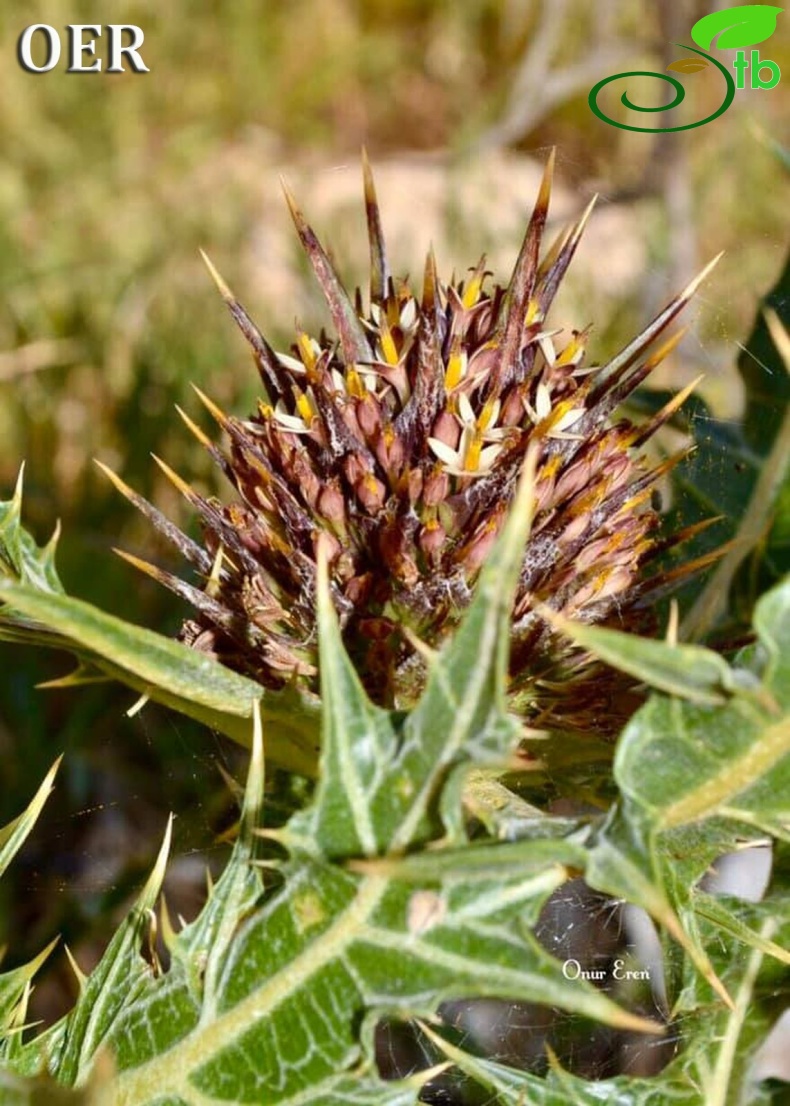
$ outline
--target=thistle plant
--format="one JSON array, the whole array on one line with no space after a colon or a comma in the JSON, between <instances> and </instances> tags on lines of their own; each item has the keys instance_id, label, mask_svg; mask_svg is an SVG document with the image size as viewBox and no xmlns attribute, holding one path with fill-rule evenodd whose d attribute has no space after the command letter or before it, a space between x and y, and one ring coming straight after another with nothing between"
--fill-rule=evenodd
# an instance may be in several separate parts
<instances>
[{"instance_id":1,"label":"thistle plant","mask_svg":"<svg viewBox=\"0 0 790 1106\"><path fill-rule=\"evenodd\" d=\"M206 542L195 543L115 476L111 477L198 570L201 587L142 564L198 610L176 642L66 595L55 567L57 535L43 548L22 527L22 482L0 509L0 637L71 650L79 664L65 685L107 676L220 730L252 749L237 834L228 862L196 919L175 921L158 897L167 864L170 822L150 878L93 973L77 975L77 1000L65 1018L38 1033L30 1028L30 988L52 948L0 974L0 1103L27 1106L43 1100L94 1106L205 1106L212 1104L411 1106L419 1102L581 1104L723 1106L780 1102L782 1091L755 1062L765 1035L789 1002L790 578L780 580L752 607L750 644L728 659L701 644L651 634L655 598L710 560L706 553L666 571L660 555L706 526L699 518L662 536L649 492L679 458L648 462L642 448L660 424L680 418L685 392L656 402L640 427L614 412L673 344L648 351L693 293L695 281L633 342L604 367L584 366L585 331L559 339L545 319L585 218L539 258L550 181L549 167L509 287L487 289L484 261L465 282L442 284L430 257L420 298L389 275L370 176L365 179L374 276L368 310L345 295L325 253L294 207L295 222L328 299L338 339L299 337L292 353L275 354L222 282L219 286L255 353L266 395L249 420L227 415L205 401L231 442L228 454L186 419L235 487L238 499L223 507L172 476L203 520ZM478 999L537 1004L589 1034L595 1025L645 1041L676 1041L660 1074L590 1080L574 1069L554 1019L545 1019L545 1059L523 1071L485 1054L444 1019L449 1001ZM596 976L576 975L538 934L549 897L577 877L611 900L639 907L653 919L661 949L636 993L591 953ZM752 500L718 571L738 591L736 558L765 541L775 570L787 524L790 419L785 402L753 480ZM773 851L772 881L757 904L710 892L703 881L722 853L769 845ZM408 1076L384 1079L376 1044L379 1026L406 1022L425 1048L425 1066ZM597 804L562 814L548 804L538 781L560 755L564 771L603 781ZM272 823L266 761L315 778L285 822ZM745 347L780 378L790 361L790 338L770 313ZM26 810L0 833L0 876L30 831L54 781L55 766ZM599 764L569 734L610 734L645 685L651 689ZM517 780L504 773L524 746L525 721L564 740L532 739L546 751ZM764 393L751 392L739 456L766 407Z\"/></svg>"},{"instance_id":2,"label":"thistle plant","mask_svg":"<svg viewBox=\"0 0 790 1106\"><path fill-rule=\"evenodd\" d=\"M615 736L636 704L635 682L559 635L539 612L541 605L571 620L655 633L655 599L707 563L707 556L669 572L655 569L658 556L697 533L699 525L662 537L650 495L683 454L650 464L642 448L687 399L692 383L641 426L616 416L619 407L676 345L679 332L654 347L706 275L710 265L623 350L602 367L585 364L589 328L563 332L547 322L552 302L579 243L592 206L541 255L552 180L551 155L510 282L491 286L483 257L465 280L444 282L429 252L420 289L391 275L370 166L363 167L371 266L369 305L346 292L327 254L291 197L287 197L298 235L326 298L335 333L314 338L300 331L290 353L275 352L209 261L209 267L233 317L252 348L264 392L251 418L228 415L198 393L231 445L224 454L186 414L181 415L230 480L236 498L226 506L202 497L160 460L159 464L199 515L205 535L201 549L111 473L116 485L161 529L203 578L200 588L126 553L126 558L191 603L198 615L183 624L181 639L271 689L295 681L315 690L318 670L315 610L316 552L320 541L329 558L330 586L348 650L372 699L381 706L405 708L416 703L426 683L426 649L437 650L451 635L470 604L478 575L504 523L526 455L535 456L534 520L522 562L511 622L509 698L513 709L532 726Z\"/></svg>"}]
</instances>

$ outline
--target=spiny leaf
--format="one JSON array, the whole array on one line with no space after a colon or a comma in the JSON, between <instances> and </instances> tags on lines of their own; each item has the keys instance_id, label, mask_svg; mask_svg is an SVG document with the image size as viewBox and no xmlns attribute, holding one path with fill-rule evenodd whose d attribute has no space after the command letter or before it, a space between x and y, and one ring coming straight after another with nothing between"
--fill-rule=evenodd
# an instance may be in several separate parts
<instances>
[{"instance_id":1,"label":"spiny leaf","mask_svg":"<svg viewBox=\"0 0 790 1106\"><path fill-rule=\"evenodd\" d=\"M694 966L726 1005L732 1008L732 999L712 966L709 955L698 939L696 932L687 932L666 891L653 839L632 807L626 803L613 809L600 831L587 857L585 877L590 886L623 901L638 904L685 950Z\"/></svg>"},{"instance_id":2,"label":"spiny leaf","mask_svg":"<svg viewBox=\"0 0 790 1106\"><path fill-rule=\"evenodd\" d=\"M41 550L21 525L22 486L21 473L12 500L0 503L0 641L22 641L71 651L79 658L77 671L51 684L65 686L91 679L114 678L152 699L196 719L249 747L252 740L252 706L260 701L263 718L272 726L266 754L280 765L307 776L315 774L318 743L318 705L314 696L290 686L281 691L270 691L188 647L145 628L135 626L64 593L53 562L57 535ZM211 569L211 558L184 536L182 551L207 572ZM109 475L124 494L135 495L117 476ZM161 520L166 530L176 530L166 520Z\"/></svg>"},{"instance_id":3,"label":"spiny leaf","mask_svg":"<svg viewBox=\"0 0 790 1106\"><path fill-rule=\"evenodd\" d=\"M725 660L717 653L699 646L672 643L645 638L615 630L587 625L564 618L546 609L543 615L576 643L608 663L629 673L650 686L699 704L720 705L727 702L729 695L737 690L736 677Z\"/></svg>"},{"instance_id":4,"label":"spiny leaf","mask_svg":"<svg viewBox=\"0 0 790 1106\"><path fill-rule=\"evenodd\" d=\"M752 949L746 957L737 942L717 935L715 928L703 921L701 939L712 946L716 968L736 1000L731 1009L713 1001L709 988L688 972L674 1012L676 1025L684 1029L683 1045L659 1074L646 1077L621 1075L603 1080L584 1080L563 1069L553 1054L551 1026L547 1032L548 1074L544 1077L474 1055L446 1039L438 1029L423 1023L422 1031L434 1045L439 1056L451 1061L466 1079L464 1086L473 1102L476 1088L486 1092L486 1100L508 1106L599 1106L701 1106L727 1106L735 1102L778 1102L778 1097L762 1097L754 1084L753 1060L773 1021L771 997L778 999L780 1011L787 992L786 969L772 960L764 961L760 949ZM786 912L761 925L761 938L786 943L790 933L790 917ZM644 1049L653 1050L654 1042L647 1038Z\"/></svg>"},{"instance_id":5,"label":"spiny leaf","mask_svg":"<svg viewBox=\"0 0 790 1106\"><path fill-rule=\"evenodd\" d=\"M21 525L21 514L24 465L20 470L13 497L10 501L0 502L0 578L6 577L55 594L64 594L55 566L55 555L59 532L58 526L46 547L39 547Z\"/></svg>"},{"instance_id":6,"label":"spiny leaf","mask_svg":"<svg viewBox=\"0 0 790 1106\"><path fill-rule=\"evenodd\" d=\"M622 1010L587 983L565 981L560 964L525 936L525 925L534 924L549 888L532 873L526 877L516 871L493 884L459 878L423 886L393 884L384 877L353 878L336 867L304 857L281 865L284 886L238 927L226 955L217 994L204 1014L176 972L150 982L111 1037L119 1067L119 1100L141 1106L161 1095L190 1101L201 1096L240 1101L322 1103L341 1075L350 1081L360 1054L356 1027L364 1010L431 1014L439 998L489 995L561 1005L636 1031L656 1031L656 1024Z\"/></svg>"},{"instance_id":7,"label":"spiny leaf","mask_svg":"<svg viewBox=\"0 0 790 1106\"><path fill-rule=\"evenodd\" d=\"M754 624L770 659L760 673L762 679L753 695L738 695L718 709L655 696L636 714L622 736L615 762L615 776L623 792L646 811L656 832L720 814L784 837L790 833L790 651L777 651L785 642L790 614L790 578L759 601ZM754 683L757 673L742 667L740 671Z\"/></svg>"},{"instance_id":8,"label":"spiny leaf","mask_svg":"<svg viewBox=\"0 0 790 1106\"><path fill-rule=\"evenodd\" d=\"M732 674L745 673L758 686L748 695L738 695L722 706L703 706L655 694L633 717L620 739L613 769L623 797L600 832L585 871L591 886L643 905L685 949L704 977L724 997L720 984L710 968L709 955L698 939L696 923L692 931L682 925L672 901L689 913L688 872L676 886L672 856L683 855L690 827L742 825L744 834L763 832L784 839L790 838L790 653L786 650L790 607L790 579L770 593L759 603L754 623L762 646L741 657L743 666ZM726 851L726 845L715 846L710 859Z\"/></svg>"},{"instance_id":9,"label":"spiny leaf","mask_svg":"<svg viewBox=\"0 0 790 1106\"><path fill-rule=\"evenodd\" d=\"M260 710L256 707L254 711L254 727L253 744L238 833L230 859L218 881L212 888L208 900L197 919L172 938L169 948L172 961L183 973L190 989L199 1001L213 1002L218 990L227 952L238 924L253 908L264 890L260 869L255 863L261 840L256 835L262 816L264 780L264 749Z\"/></svg>"},{"instance_id":10,"label":"spiny leaf","mask_svg":"<svg viewBox=\"0 0 790 1106\"><path fill-rule=\"evenodd\" d=\"M534 454L528 455L518 490L513 500L506 525L478 580L476 595L459 630L431 668L422 698L405 722L398 755L393 764L393 785L380 798L389 806L397 792L400 774L420 781L419 792L409 800L407 817L394 826L393 849L405 849L418 835L425 832L424 819L451 762L462 756L476 762L504 762L515 748L521 729L507 713L506 691L510 619L524 545L530 530L534 505ZM445 826L452 815L444 811Z\"/></svg>"},{"instance_id":11,"label":"spiny leaf","mask_svg":"<svg viewBox=\"0 0 790 1106\"><path fill-rule=\"evenodd\" d=\"M322 678L327 680L322 782L309 809L294 816L282 831L265 833L291 850L288 859L266 862L270 879L255 869L251 828L259 810L262 784L260 731L258 725L240 835L227 869L197 921L177 935L168 930L171 965L163 975L152 972L137 952L144 917L138 910L124 931L85 986L72 1021L44 1041L49 1069L67 1084L88 1074L90 1046L111 1049L117 1067L116 1100L128 1106L213 1100L277 1103L373 1102L376 1080L370 1036L359 1031L379 1017L433 1017L443 1000L486 996L558 1006L628 1031L661 1033L661 1025L624 1009L584 980L566 980L561 964L530 935L550 894L584 861L584 828L572 827L566 839L523 841L507 846L445 847L438 816L451 769L503 759L518 731L507 723L504 702L507 657L501 625L509 616L533 499L532 472L527 468L504 531L481 578L479 594L454 640L435 658L424 700L405 720L399 713L372 712L345 658L327 588L325 558L318 556ZM379 1101L416 1103L423 1079L382 1089ZM116 1004L110 984L122 967L133 984L130 995ZM437 719L450 703L459 714L459 724L440 725ZM379 748L397 737L390 762L378 762ZM428 763L414 749L401 750L409 741L428 746ZM350 831L332 827L333 818L354 823ZM358 749L361 769L343 759ZM151 907L153 887L140 907ZM386 854L360 860L365 851Z\"/></svg>"},{"instance_id":12,"label":"spiny leaf","mask_svg":"<svg viewBox=\"0 0 790 1106\"><path fill-rule=\"evenodd\" d=\"M253 705L260 701L264 718L276 724L267 752L274 760L294 771L310 775L314 774L317 743L317 705L313 697L290 689L274 693L183 644L103 612L88 603L63 595L49 593L9 581L0 580L0 600L10 605L0 609L0 637L14 637L16 623L10 607L34 620L47 644L74 651L82 661L89 661L108 674L151 698L195 718L248 746L251 742ZM26 630L27 637L36 640L37 631Z\"/></svg>"},{"instance_id":13,"label":"spiny leaf","mask_svg":"<svg viewBox=\"0 0 790 1106\"><path fill-rule=\"evenodd\" d=\"M58 757L45 777L33 798L24 811L14 820L0 829L0 876L1 876L30 833L52 789L53 782L62 758Z\"/></svg>"},{"instance_id":14,"label":"spiny leaf","mask_svg":"<svg viewBox=\"0 0 790 1106\"><path fill-rule=\"evenodd\" d=\"M150 930L152 911L161 887L170 846L172 817L168 822L158 857L147 882L132 911L112 939L98 967L87 980L77 1003L60 1028L57 1058L57 1077L68 1086L85 1080L93 1064L96 1054L111 1031L116 1020L152 976L154 970L140 955L140 948Z\"/></svg>"},{"instance_id":15,"label":"spiny leaf","mask_svg":"<svg viewBox=\"0 0 790 1106\"><path fill-rule=\"evenodd\" d=\"M291 821L289 834L304 835L305 848L319 848L324 856L374 855L389 846L394 820L374 818L369 798L378 792L391 790L393 786L392 765L396 755L398 741L391 714L371 703L343 646L338 620L329 592L326 555L319 549L318 560L317 605L323 724L322 731L323 756L315 807L303 817Z\"/></svg>"},{"instance_id":16,"label":"spiny leaf","mask_svg":"<svg viewBox=\"0 0 790 1106\"><path fill-rule=\"evenodd\" d=\"M505 843L466 843L463 847L424 851L414 854L348 862L350 870L372 875L381 875L396 881L415 883L457 879L472 883L477 881L495 884L501 878L507 879L517 874L524 876L534 872L549 873L552 867L583 869L586 861L586 852L581 842L588 831L583 830L577 835L581 840L575 840L570 836L558 836L547 839L530 839ZM568 878L567 872L560 882Z\"/></svg>"},{"instance_id":17,"label":"spiny leaf","mask_svg":"<svg viewBox=\"0 0 790 1106\"><path fill-rule=\"evenodd\" d=\"M13 1023L18 1006L22 1002L31 982L59 941L56 937L32 960L10 971L0 974L0 1060L5 1059L7 1055L6 1046L6 1038L10 1036L13 1030Z\"/></svg>"},{"instance_id":18,"label":"spiny leaf","mask_svg":"<svg viewBox=\"0 0 790 1106\"><path fill-rule=\"evenodd\" d=\"M747 922L739 915L746 915L750 923L755 916L763 915L762 922L770 921L776 909L776 903L760 904L745 904L739 899L728 901L725 897L710 895L696 889L694 897L694 909L696 914L710 922L726 933L738 939L742 944L752 947L786 965L790 965L790 949L783 947ZM790 917L790 906L784 903L784 917Z\"/></svg>"}]
</instances>

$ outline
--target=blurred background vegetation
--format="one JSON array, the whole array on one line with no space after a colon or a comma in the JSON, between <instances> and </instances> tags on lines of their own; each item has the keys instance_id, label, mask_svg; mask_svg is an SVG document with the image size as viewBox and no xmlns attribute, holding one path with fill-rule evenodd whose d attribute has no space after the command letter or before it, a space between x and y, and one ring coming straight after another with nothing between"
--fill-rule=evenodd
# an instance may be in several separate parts
<instances>
[{"instance_id":1,"label":"blurred background vegetation","mask_svg":"<svg viewBox=\"0 0 790 1106\"><path fill-rule=\"evenodd\" d=\"M395 272L419 272L431 240L444 271L474 264L484 249L502 280L513 261L548 146L558 146L558 220L576 215L595 191L602 199L552 325L595 323L594 359L607 357L713 254L727 252L688 315L693 327L659 382L680 382L706 370L702 391L723 419L737 414L741 398L734 363L761 296L774 284L787 248L787 168L774 144L787 146L790 39L784 26L760 49L788 74L773 91L743 91L727 114L708 126L676 134L635 134L594 119L586 102L590 86L611 72L664 68L710 3L546 0L264 0L89 3L78 0L4 0L0 20L0 494L9 497L21 460L26 460L25 518L40 542L62 521L59 567L68 591L142 624L175 633L183 613L175 600L113 557L115 545L173 566L173 558L91 463L98 456L185 528L193 524L149 457L152 450L201 487L216 490L215 475L173 410L177 402L201 422L192 381L233 411L245 411L255 398L255 370L197 256L203 246L272 341L287 349L296 320L306 327L324 324L279 192L283 173L351 281L362 281L365 253L358 152L364 143L377 170L384 217L392 226ZM0 902L0 938L9 937L14 900L15 962L60 932L88 969L119 907L150 861L169 809L180 813L169 894L185 914L206 857L219 856L229 803L218 765L234 769L234 753L197 727L149 708L130 720L128 693L111 686L33 692L33 684L65 674L70 659L4 646L0 652L0 825L20 810L57 753L67 752L55 797ZM140 25L149 74L27 74L15 61L18 37L29 24L106 23ZM687 78L690 118L706 115L721 95L712 74ZM55 977L38 998L48 1015L67 1004L67 984Z\"/></svg>"}]
</instances>

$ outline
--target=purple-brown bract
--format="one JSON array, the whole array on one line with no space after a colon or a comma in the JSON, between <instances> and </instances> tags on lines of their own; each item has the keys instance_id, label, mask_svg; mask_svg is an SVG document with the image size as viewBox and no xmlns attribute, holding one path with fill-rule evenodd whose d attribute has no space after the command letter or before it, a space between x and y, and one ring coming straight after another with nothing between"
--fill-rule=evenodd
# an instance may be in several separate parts
<instances>
[{"instance_id":1,"label":"purple-brown bract","mask_svg":"<svg viewBox=\"0 0 790 1106\"><path fill-rule=\"evenodd\" d=\"M698 530L698 526L663 538L650 500L653 487L680 456L651 467L639 450L687 397L687 388L644 426L615 416L616 409L676 344L677 334L647 356L652 344L686 304L707 270L674 299L646 329L605 366L584 364L587 330L563 335L546 324L549 308L581 237L590 209L540 257L554 158L550 158L509 285L489 287L484 258L464 282L444 283L429 253L420 290L390 275L372 176L364 161L365 196L371 256L370 305L348 295L324 250L289 196L295 226L327 301L336 337L299 335L288 355L274 351L210 264L216 283L254 354L265 394L251 418L230 417L200 395L230 443L224 453L182 412L186 423L219 464L237 494L227 507L200 496L161 462L163 469L201 516L205 546L196 544L115 476L113 481L181 551L201 578L199 587L126 554L127 558L192 604L198 615L183 625L181 639L273 689L293 680L317 689L315 602L316 546L319 534L329 549L332 592L347 648L374 702L403 708L415 702L424 683L427 662L415 639L437 649L467 609L480 568L502 525L528 448L537 453L535 518L525 553L511 629L510 705L531 726L616 734L636 703L632 679L614 671L562 638L533 609L540 602L574 619L643 632L653 629L655 597L710 559L687 564L668 573L651 572L656 556Z\"/></svg>"}]
</instances>

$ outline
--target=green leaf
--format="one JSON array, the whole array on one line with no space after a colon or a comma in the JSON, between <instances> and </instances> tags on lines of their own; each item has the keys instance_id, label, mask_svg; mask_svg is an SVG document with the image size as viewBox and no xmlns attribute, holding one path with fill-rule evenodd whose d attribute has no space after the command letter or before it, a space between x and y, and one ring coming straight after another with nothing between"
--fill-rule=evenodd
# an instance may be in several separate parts
<instances>
[{"instance_id":1,"label":"green leaf","mask_svg":"<svg viewBox=\"0 0 790 1106\"><path fill-rule=\"evenodd\" d=\"M601 660L632 675L648 685L691 702L708 705L724 704L737 686L736 677L724 659L717 653L699 646L679 644L639 637L633 634L581 623L547 612L547 618L577 644L588 650Z\"/></svg>"},{"instance_id":2,"label":"green leaf","mask_svg":"<svg viewBox=\"0 0 790 1106\"><path fill-rule=\"evenodd\" d=\"M480 576L474 599L456 636L432 660L426 687L418 705L405 719L375 707L368 698L342 644L339 626L327 586L325 566L320 569L318 595L321 686L324 713L322 766L314 810L291 822L288 832L303 839L303 848L319 848L324 855L371 856L386 850L403 850L435 830L428 815L431 806L437 814L436 799L453 766L460 761L504 764L514 749L522 729L507 713L505 694L510 618L522 551L531 524L532 468L527 465L507 523ZM459 824L461 787L444 813L446 823Z\"/></svg>"},{"instance_id":3,"label":"green leaf","mask_svg":"<svg viewBox=\"0 0 790 1106\"><path fill-rule=\"evenodd\" d=\"M759 4L755 5L750 4L731 7L708 14L697 21L692 27L691 34L693 41L703 49L710 49L716 38L716 49L729 49L752 46L764 41L774 33L778 15L783 9L775 6Z\"/></svg>"},{"instance_id":4,"label":"green leaf","mask_svg":"<svg viewBox=\"0 0 790 1106\"><path fill-rule=\"evenodd\" d=\"M586 1081L563 1070L554 1059L545 1078L469 1054L426 1025L421 1028L440 1053L464 1073L469 1083L485 1090L488 1099L506 1106L570 1106L664 1106L665 1102L680 1106L726 1106L738 1102L768 1102L759 1095L753 1082L752 1059L789 997L787 971L773 959L764 960L762 948L754 947L745 954L737 941L724 937L703 920L701 938L715 949L714 966L735 998L732 1010L713 1001L708 986L689 973L674 1012L676 1026L683 1031L684 1045L660 1074L647 1078L621 1076L598 1081ZM782 909L773 904L773 915L761 918L758 940L772 946L786 944L790 933L790 916L785 903Z\"/></svg>"},{"instance_id":5,"label":"green leaf","mask_svg":"<svg viewBox=\"0 0 790 1106\"><path fill-rule=\"evenodd\" d=\"M488 1101L515 1106L567 1106L571 1103L581 1106L663 1106L666 1102L682 1106L729 1106L733 1103L777 1103L779 1098L762 1097L753 1079L752 1063L759 1046L790 999L790 980L783 963L774 958L777 949L787 948L790 935L790 901L785 897L768 899L764 904L737 904L733 909L750 922L751 947L745 951L740 944L742 936L724 932L719 919L712 923L700 916L699 941L711 949L714 969L735 999L730 1008L716 1001L707 984L686 968L682 991L675 1002L673 1025L683 1034L683 1045L661 1073L648 1078L622 1076L590 1082L564 1071L550 1055L550 1073L543 1077L470 1054L427 1025L421 1026L425 1035L448 1060L475 1085L485 1090ZM655 1042L645 1039L646 1051Z\"/></svg>"},{"instance_id":6,"label":"green leaf","mask_svg":"<svg viewBox=\"0 0 790 1106\"><path fill-rule=\"evenodd\" d=\"M766 657L761 688L763 703L758 696L734 696L727 705L716 709L655 695L634 717L623 734L615 759L615 776L624 795L643 809L656 832L714 816L724 816L779 836L790 836L790 651L786 649L790 606L790 577L760 601L755 614L755 627Z\"/></svg>"},{"instance_id":7,"label":"green leaf","mask_svg":"<svg viewBox=\"0 0 790 1106\"><path fill-rule=\"evenodd\" d=\"M0 580L0 599L9 604L0 609L0 639L33 641L74 652L83 664L88 663L149 698L198 720L245 745L251 744L253 704L260 702L264 718L272 727L266 751L272 760L293 771L313 776L316 762L318 721L318 706L315 698L292 688L273 693L210 658L176 641L127 622L75 598L39 591L10 580Z\"/></svg>"},{"instance_id":8,"label":"green leaf","mask_svg":"<svg viewBox=\"0 0 790 1106\"><path fill-rule=\"evenodd\" d=\"M56 1045L50 1043L51 1053L50 1063L60 1081L70 1086L85 1081L91 1070L95 1055L125 1010L153 976L155 970L140 954L141 945L150 941L153 909L161 887L169 850L172 818L168 823L159 855L149 878L132 911L113 937L99 965L82 986L77 1005L53 1035Z\"/></svg>"},{"instance_id":9,"label":"green leaf","mask_svg":"<svg viewBox=\"0 0 790 1106\"><path fill-rule=\"evenodd\" d=\"M30 983L59 941L55 939L32 960L10 971L0 974L0 1060L6 1060L10 1054L9 1046L13 1040L15 1026L24 1016ZM16 1031L16 1036L21 1037L21 1031Z\"/></svg>"},{"instance_id":10,"label":"green leaf","mask_svg":"<svg viewBox=\"0 0 790 1106\"><path fill-rule=\"evenodd\" d=\"M0 974L0 1060L6 1060L15 1050L21 1035L18 1028L24 1018L31 980L57 943L56 938L31 961L5 973ZM25 810L14 820L0 829L0 878L33 828L52 789L53 782L60 762L60 757L52 766ZM0 946L0 961L4 951Z\"/></svg>"},{"instance_id":11,"label":"green leaf","mask_svg":"<svg viewBox=\"0 0 790 1106\"><path fill-rule=\"evenodd\" d=\"M410 883L435 882L452 878L473 884L488 883L495 887L500 879L509 879L519 874L525 877L534 873L545 875L553 869L582 869L586 863L587 854L581 843L588 834L586 827L576 833L561 837L530 839L515 842L481 843L466 843L463 847L424 851L409 855L351 862L348 868L368 874L384 875L389 879ZM564 874L557 871L558 885L568 878L567 870Z\"/></svg>"},{"instance_id":12,"label":"green leaf","mask_svg":"<svg viewBox=\"0 0 790 1106\"><path fill-rule=\"evenodd\" d=\"M13 497L10 501L0 502L0 578L4 577L17 580L39 590L56 594L65 594L57 573L54 560L59 533L58 527L46 547L38 547L33 539L21 526L21 514L24 468L19 473Z\"/></svg>"},{"instance_id":13,"label":"green leaf","mask_svg":"<svg viewBox=\"0 0 790 1106\"><path fill-rule=\"evenodd\" d=\"M547 893L557 882L515 872L494 882L456 877L422 886L393 882L380 875L353 876L335 865L305 857L284 863L279 870L285 884L237 927L220 961L215 984L196 994L194 970L187 977L180 954L164 977L149 980L110 1027L104 1040L113 1050L119 1071L118 1100L138 1106L161 1099L190 1102L201 1096L236 1102L322 1102L355 1101L341 1097L340 1088L352 1089L356 1076L370 1079L373 1057L364 1055L356 1027L367 1010L404 1016L432 1014L441 999L487 995L565 1006L611 1023L644 1031L652 1024L624 1011L588 984L565 981L560 964L529 938L525 927L535 923Z\"/></svg>"},{"instance_id":14,"label":"green leaf","mask_svg":"<svg viewBox=\"0 0 790 1106\"><path fill-rule=\"evenodd\" d=\"M709 954L700 941L692 886L713 859L736 846L738 832L748 840L761 832L785 839L790 837L790 579L760 600L754 617L759 643L750 658L760 670L761 682L749 695L737 695L721 706L707 706L655 694L635 715L620 738L613 767L622 797L593 841L585 876L593 887L642 906L684 947L704 978L726 999L726 993L710 965ZM742 670L731 671L735 685Z\"/></svg>"},{"instance_id":15,"label":"green leaf","mask_svg":"<svg viewBox=\"0 0 790 1106\"><path fill-rule=\"evenodd\" d=\"M415 1103L425 1077L395 1086L378 1080L374 1060L373 1028L378 1018L432 1017L446 999L489 997L542 1003L636 1032L661 1032L658 1024L622 1008L587 981L566 979L561 964L531 935L549 895L584 863L586 828L573 826L566 837L530 839L505 845L450 843L441 837L445 792L463 766L503 759L517 733L505 712L506 627L532 493L528 472L470 611L456 637L435 660L425 697L409 716L373 710L347 663L326 589L325 566L319 588L324 718L322 776L309 808L294 815L284 829L263 834L290 851L286 860L257 857L262 781L261 739L257 724L241 829L227 868L198 919L176 935L164 926L171 964L164 974L156 974L136 950L148 931L153 884L85 987L75 1010L60 1028L27 1047L19 1068L45 1053L48 1070L64 1083L81 1082L91 1071L91 1056L109 1049L117 1066L116 1101L130 1106L211 1101L285 1103L388 1102Z\"/></svg>"},{"instance_id":16,"label":"green leaf","mask_svg":"<svg viewBox=\"0 0 790 1106\"><path fill-rule=\"evenodd\" d=\"M627 802L615 807L594 841L587 859L585 877L590 886L614 897L640 906L683 948L698 971L726 1004L730 1004L730 997L714 970L707 953L694 932L689 933L683 924L665 887L664 856L658 849L649 829Z\"/></svg>"},{"instance_id":17,"label":"green leaf","mask_svg":"<svg viewBox=\"0 0 790 1106\"><path fill-rule=\"evenodd\" d=\"M790 950L764 935L773 928L772 923L777 916L775 900L762 904L745 903L741 900L715 896L696 890L694 896L694 909L697 915L716 925L720 929L741 942L786 965L790 965ZM781 912L783 917L790 918L790 906L786 901ZM756 919L763 924L762 932L750 924Z\"/></svg>"},{"instance_id":18,"label":"green leaf","mask_svg":"<svg viewBox=\"0 0 790 1106\"><path fill-rule=\"evenodd\" d=\"M325 559L319 556L317 595L319 638L319 657L323 721L321 769L314 808L290 820L288 831L292 844L302 837L302 847L329 856L374 855L389 846L395 820L375 815L371 798L385 786L389 792L405 785L393 776L392 768L398 744L396 717L371 703L343 646L339 624L329 592ZM410 789L407 785L403 799L408 802Z\"/></svg>"},{"instance_id":19,"label":"green leaf","mask_svg":"<svg viewBox=\"0 0 790 1106\"><path fill-rule=\"evenodd\" d=\"M288 770L310 776L316 772L319 729L319 706L315 697L292 686L273 692L178 642L104 612L90 604L66 595L58 578L54 562L57 535L41 550L21 525L22 482L20 477L12 500L0 504L0 640L29 642L74 652L79 662L76 672L55 683L68 685L111 676L145 696L194 718L249 747L252 739L254 705L258 703L267 726L267 757Z\"/></svg>"},{"instance_id":20,"label":"green leaf","mask_svg":"<svg viewBox=\"0 0 790 1106\"><path fill-rule=\"evenodd\" d=\"M19 850L32 829L52 789L53 782L60 763L59 757L52 766L26 809L13 821L0 829L0 877L2 875L15 855Z\"/></svg>"}]
</instances>

